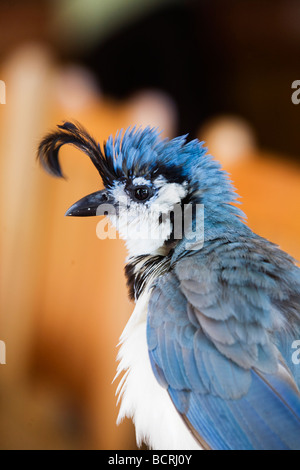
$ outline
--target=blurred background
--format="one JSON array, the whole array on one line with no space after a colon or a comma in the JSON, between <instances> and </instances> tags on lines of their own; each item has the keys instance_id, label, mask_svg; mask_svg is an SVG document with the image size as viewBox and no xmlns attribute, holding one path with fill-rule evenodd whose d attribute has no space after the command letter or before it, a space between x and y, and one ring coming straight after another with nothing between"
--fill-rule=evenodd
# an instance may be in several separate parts
<instances>
[{"instance_id":1,"label":"blurred background","mask_svg":"<svg viewBox=\"0 0 300 470\"><path fill-rule=\"evenodd\" d=\"M2 82L0 104L0 338L6 345L6 365L0 365L0 449L135 449L134 429L129 419L117 427L116 384L111 383L115 375L118 338L133 309L128 299L123 271L126 253L121 240L101 241L96 236L97 219L64 218L64 211L79 198L98 189L101 183L89 160L72 148L63 148L61 160L67 181L53 179L45 174L36 162L36 150L41 138L63 120L77 119L101 142L118 129L135 124L159 126L168 138L183 133L206 140L210 150L231 174L253 230L277 243L300 260L300 144L299 139L300 107L292 103L292 83L300 78L300 0L147 0L9 0L0 3L0 78Z\"/></svg>"}]
</instances>

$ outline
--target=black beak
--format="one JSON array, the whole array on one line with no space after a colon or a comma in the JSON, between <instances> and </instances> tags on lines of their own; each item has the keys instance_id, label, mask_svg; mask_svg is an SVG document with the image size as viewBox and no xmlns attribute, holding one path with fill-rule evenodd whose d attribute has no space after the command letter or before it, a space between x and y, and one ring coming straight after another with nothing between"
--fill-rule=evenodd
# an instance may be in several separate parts
<instances>
[{"instance_id":1,"label":"black beak","mask_svg":"<svg viewBox=\"0 0 300 470\"><path fill-rule=\"evenodd\" d=\"M85 217L89 216L104 215L108 210L108 206L112 202L106 190L102 190L93 193L81 199L74 204L69 208L65 214L65 216ZM104 206L102 211L101 206Z\"/></svg>"}]
</instances>

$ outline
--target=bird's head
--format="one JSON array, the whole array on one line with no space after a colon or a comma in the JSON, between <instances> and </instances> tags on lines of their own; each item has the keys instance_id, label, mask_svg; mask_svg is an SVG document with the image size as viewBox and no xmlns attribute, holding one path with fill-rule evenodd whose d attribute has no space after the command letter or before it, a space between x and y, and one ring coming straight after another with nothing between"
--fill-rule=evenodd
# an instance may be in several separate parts
<instances>
[{"instance_id":1,"label":"bird's head","mask_svg":"<svg viewBox=\"0 0 300 470\"><path fill-rule=\"evenodd\" d=\"M118 133L114 139L111 135L101 150L100 145L90 136L84 128L77 124L66 122L42 141L39 147L38 156L45 169L53 175L63 177L58 157L60 148L66 144L73 145L88 155L99 173L105 188L81 199L70 207L66 213L67 216L83 216L107 215L120 234L126 241L130 254L139 254L158 253L169 249L182 238L182 220L176 232L174 213L189 205L194 209L197 204L206 206L210 213L216 211L218 204L224 206L236 199L225 172L221 171L219 164L206 154L206 149L197 139L186 144L186 135L170 140L161 140L157 130L149 127L142 129L130 128L124 134ZM192 221L198 211L192 211ZM180 232L181 238L175 234Z\"/></svg>"}]
</instances>

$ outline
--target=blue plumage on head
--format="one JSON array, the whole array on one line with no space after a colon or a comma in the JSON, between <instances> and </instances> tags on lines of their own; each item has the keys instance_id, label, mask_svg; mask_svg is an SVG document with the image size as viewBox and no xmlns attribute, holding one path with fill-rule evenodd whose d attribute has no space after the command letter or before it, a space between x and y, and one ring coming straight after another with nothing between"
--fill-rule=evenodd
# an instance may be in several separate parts
<instances>
[{"instance_id":1,"label":"blue plumage on head","mask_svg":"<svg viewBox=\"0 0 300 470\"><path fill-rule=\"evenodd\" d=\"M185 202L197 202L205 204L210 209L221 204L223 208L232 213L243 217L244 215L240 210L230 205L237 200L237 196L226 172L222 170L221 165L208 154L204 143L196 139L187 142L188 135L183 135L170 140L161 138L159 130L149 126L145 128L129 127L125 132L119 131L114 138L112 134L103 145L103 149L83 127L77 123L65 122L58 130L48 135L41 143L39 147L38 155L43 165L48 171L56 176L63 176L61 170L58 158L58 154L61 147L66 144L70 144L80 149L88 155L99 172L105 186L111 187L119 180L142 176L152 180L162 175L168 182L188 183L190 199Z\"/></svg>"}]
</instances>

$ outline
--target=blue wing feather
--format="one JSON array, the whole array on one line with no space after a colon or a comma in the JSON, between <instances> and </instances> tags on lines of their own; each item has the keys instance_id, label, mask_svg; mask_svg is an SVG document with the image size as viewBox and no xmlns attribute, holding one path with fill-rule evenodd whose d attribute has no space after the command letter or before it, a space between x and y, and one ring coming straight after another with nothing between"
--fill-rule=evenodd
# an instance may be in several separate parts
<instances>
[{"instance_id":1,"label":"blue wing feather","mask_svg":"<svg viewBox=\"0 0 300 470\"><path fill-rule=\"evenodd\" d=\"M214 449L300 449L300 393L296 383L300 373L290 362L287 334L283 328L276 342L276 331L271 331L277 315L281 315L278 306L282 299L286 301L291 283L279 286L279 266L274 263L274 270L269 283L266 269L271 271L269 254L268 263L258 256L257 267L254 262L243 274L239 273L237 278L225 271L234 269L234 251L230 245L221 263L214 246L213 257L207 256L205 249L199 254L181 259L174 265L174 269L160 278L153 290L149 305L147 331L149 354L153 370L158 381L167 389L176 408L199 441ZM255 269L260 272L255 284ZM223 264L230 258L229 268ZM235 289L238 285L238 277L241 281L240 289ZM298 318L295 314L293 321L297 325ZM214 264L210 262L211 258L219 260ZM245 261L245 250L242 250L243 262ZM278 323L284 323L284 315ZM285 258L283 264L289 266Z\"/></svg>"}]
</instances>

